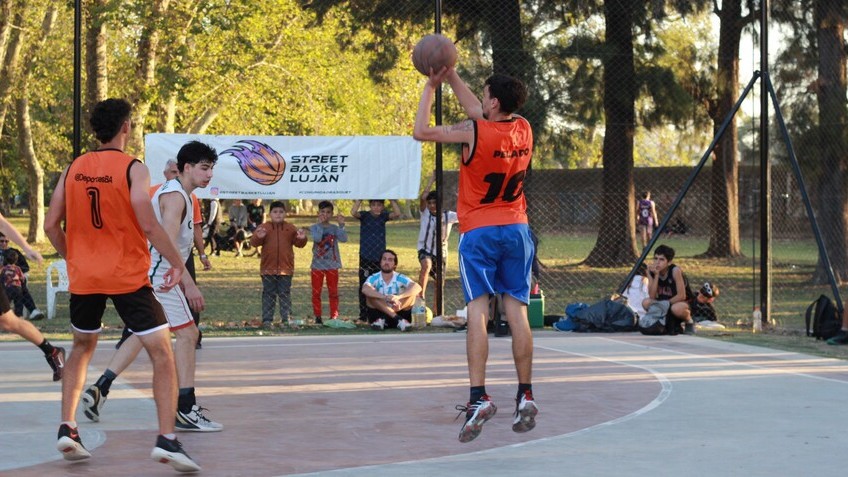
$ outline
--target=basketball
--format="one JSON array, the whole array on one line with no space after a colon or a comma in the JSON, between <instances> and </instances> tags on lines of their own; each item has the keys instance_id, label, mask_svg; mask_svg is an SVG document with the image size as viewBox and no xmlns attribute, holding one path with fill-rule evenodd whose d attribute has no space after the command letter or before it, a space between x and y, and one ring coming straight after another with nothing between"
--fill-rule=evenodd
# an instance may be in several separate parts
<instances>
[{"instance_id":1,"label":"basketball","mask_svg":"<svg viewBox=\"0 0 848 477\"><path fill-rule=\"evenodd\" d=\"M286 167L286 162L282 155L266 144L252 140L243 140L238 143L232 148L221 153L221 155L226 154L232 154L236 158L241 169L246 176L255 182L262 185L272 185L276 183L283 177Z\"/></svg>"},{"instance_id":2,"label":"basketball","mask_svg":"<svg viewBox=\"0 0 848 477\"><path fill-rule=\"evenodd\" d=\"M429 75L430 69L434 72L438 72L444 67L452 67L456 64L457 58L457 51L455 46L451 40L440 34L428 34L421 39L414 47L412 55L412 60L415 67L422 75Z\"/></svg>"}]
</instances>

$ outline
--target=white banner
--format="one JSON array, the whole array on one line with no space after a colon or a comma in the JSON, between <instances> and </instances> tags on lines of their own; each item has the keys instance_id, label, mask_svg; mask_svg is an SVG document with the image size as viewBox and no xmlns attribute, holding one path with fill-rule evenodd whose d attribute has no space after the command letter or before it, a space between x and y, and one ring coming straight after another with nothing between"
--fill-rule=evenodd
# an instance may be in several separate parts
<instances>
[{"instance_id":1,"label":"white banner","mask_svg":"<svg viewBox=\"0 0 848 477\"><path fill-rule=\"evenodd\" d=\"M326 199L415 199L419 193L421 166L421 144L410 137L398 136L305 137L279 136L229 136L155 133L145 135L145 162L151 172L151 184L164 181L162 173L169 158L176 160L177 152L187 142L197 140L215 148L218 153L218 160L210 186L194 191L199 198Z\"/></svg>"}]
</instances>

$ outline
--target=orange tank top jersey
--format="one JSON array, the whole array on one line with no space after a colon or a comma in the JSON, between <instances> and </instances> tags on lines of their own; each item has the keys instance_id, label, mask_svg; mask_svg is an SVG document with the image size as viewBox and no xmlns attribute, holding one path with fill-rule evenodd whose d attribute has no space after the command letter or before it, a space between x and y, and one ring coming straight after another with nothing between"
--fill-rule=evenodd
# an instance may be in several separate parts
<instances>
[{"instance_id":1,"label":"orange tank top jersey","mask_svg":"<svg viewBox=\"0 0 848 477\"><path fill-rule=\"evenodd\" d=\"M461 233L485 226L517 224L527 223L526 202L523 190L525 176L532 156L533 138L531 127L524 117L516 116L512 120L495 122L483 120L474 120L475 140L468 150L464 151L459 176L459 195L457 205L457 211Z\"/></svg>"},{"instance_id":2,"label":"orange tank top jersey","mask_svg":"<svg viewBox=\"0 0 848 477\"><path fill-rule=\"evenodd\" d=\"M117 150L102 150L87 153L75 159L69 168L65 181L67 260L70 292L77 294L119 294L132 292L150 284L147 275L150 264L150 255L146 238L137 220L130 201L129 168L137 160Z\"/></svg>"}]
</instances>

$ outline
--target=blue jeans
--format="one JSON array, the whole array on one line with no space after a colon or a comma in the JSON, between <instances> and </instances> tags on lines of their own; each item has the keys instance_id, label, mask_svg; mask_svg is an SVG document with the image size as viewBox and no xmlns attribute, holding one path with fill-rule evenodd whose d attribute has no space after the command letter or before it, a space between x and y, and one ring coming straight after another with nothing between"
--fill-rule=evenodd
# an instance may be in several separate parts
<instances>
[{"instance_id":1,"label":"blue jeans","mask_svg":"<svg viewBox=\"0 0 848 477\"><path fill-rule=\"evenodd\" d=\"M280 312L283 323L289 320L291 310L291 292L292 276L280 275L261 275L263 287L262 294L262 322L269 323L273 321L274 308L278 297L280 304Z\"/></svg>"}]
</instances>

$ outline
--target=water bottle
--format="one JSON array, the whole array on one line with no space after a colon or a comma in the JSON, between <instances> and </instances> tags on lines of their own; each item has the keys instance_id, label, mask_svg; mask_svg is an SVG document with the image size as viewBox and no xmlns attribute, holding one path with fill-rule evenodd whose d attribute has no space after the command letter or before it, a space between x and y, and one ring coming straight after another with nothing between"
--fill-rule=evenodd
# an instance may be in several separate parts
<instances>
[{"instance_id":1,"label":"water bottle","mask_svg":"<svg viewBox=\"0 0 848 477\"><path fill-rule=\"evenodd\" d=\"M753 333L758 333L762 332L762 315L761 311L759 307L754 307L752 318L752 329Z\"/></svg>"},{"instance_id":2,"label":"water bottle","mask_svg":"<svg viewBox=\"0 0 848 477\"><path fill-rule=\"evenodd\" d=\"M412 316L413 326L417 328L421 328L426 327L426 306L423 299L420 296L416 298L411 311Z\"/></svg>"}]
</instances>

